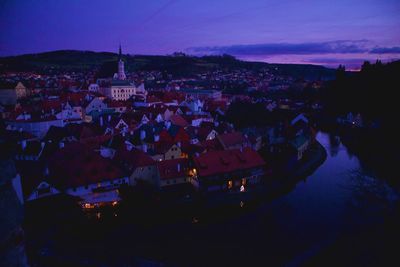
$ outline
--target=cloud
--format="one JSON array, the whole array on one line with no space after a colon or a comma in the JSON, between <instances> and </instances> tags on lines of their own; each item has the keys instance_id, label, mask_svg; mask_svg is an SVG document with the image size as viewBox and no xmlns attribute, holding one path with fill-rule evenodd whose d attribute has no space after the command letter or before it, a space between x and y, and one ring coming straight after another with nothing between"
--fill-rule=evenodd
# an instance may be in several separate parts
<instances>
[{"instance_id":1,"label":"cloud","mask_svg":"<svg viewBox=\"0 0 400 267\"><path fill-rule=\"evenodd\" d=\"M372 54L400 54L400 47L376 47L369 52Z\"/></svg>"},{"instance_id":2,"label":"cloud","mask_svg":"<svg viewBox=\"0 0 400 267\"><path fill-rule=\"evenodd\" d=\"M270 43L262 44L240 45L206 47L193 47L188 49L188 51L197 54L229 54L241 56L273 55L302 55L325 54L342 54L365 53L370 51L366 46L369 41L367 40L336 40L338 41L322 42L294 43Z\"/></svg>"}]
</instances>

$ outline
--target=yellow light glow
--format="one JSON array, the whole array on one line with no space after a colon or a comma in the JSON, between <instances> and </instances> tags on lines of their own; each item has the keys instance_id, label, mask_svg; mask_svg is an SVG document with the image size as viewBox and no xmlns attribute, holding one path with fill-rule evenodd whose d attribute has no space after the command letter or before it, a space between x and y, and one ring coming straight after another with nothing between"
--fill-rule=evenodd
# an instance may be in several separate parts
<instances>
[{"instance_id":1,"label":"yellow light glow","mask_svg":"<svg viewBox=\"0 0 400 267\"><path fill-rule=\"evenodd\" d=\"M228 183L228 189L231 189L233 187L233 183L232 180L229 180Z\"/></svg>"}]
</instances>

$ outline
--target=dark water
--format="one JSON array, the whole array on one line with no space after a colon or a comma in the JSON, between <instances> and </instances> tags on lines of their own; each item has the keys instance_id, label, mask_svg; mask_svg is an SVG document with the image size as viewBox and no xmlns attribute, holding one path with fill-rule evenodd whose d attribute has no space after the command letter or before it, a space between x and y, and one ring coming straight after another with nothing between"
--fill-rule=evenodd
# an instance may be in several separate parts
<instances>
[{"instance_id":1,"label":"dark water","mask_svg":"<svg viewBox=\"0 0 400 267\"><path fill-rule=\"evenodd\" d=\"M356 157L349 154L345 147L327 134L319 133L317 139L324 146L328 153L326 161L311 175L298 183L292 191L270 203L265 203L235 218L202 224L165 227L161 229L136 236L140 241L135 246L138 252L147 258L173 265L188 266L298 266L302 265L333 266L381 266L395 259L390 242L398 240L398 205L399 195L397 191L391 188L383 181L365 171Z\"/></svg>"},{"instance_id":2,"label":"dark water","mask_svg":"<svg viewBox=\"0 0 400 267\"><path fill-rule=\"evenodd\" d=\"M311 175L297 183L291 191L271 202L267 201L250 208L246 202L233 216L219 216L206 220L199 216L198 222L193 223L189 220L176 223L139 227L123 221L114 227L99 227L95 235L87 238L90 242L84 243L75 237L62 242L58 250L54 244L54 252L66 260L76 257L77 259L88 258L89 265L81 266L310 266L371 266L398 265L397 250L400 238L399 229L399 193L369 171L336 139L320 132L316 138L324 146L328 153L326 161ZM132 214L133 218L139 218L142 214ZM86 233L82 232L78 238L85 238Z\"/></svg>"}]
</instances>

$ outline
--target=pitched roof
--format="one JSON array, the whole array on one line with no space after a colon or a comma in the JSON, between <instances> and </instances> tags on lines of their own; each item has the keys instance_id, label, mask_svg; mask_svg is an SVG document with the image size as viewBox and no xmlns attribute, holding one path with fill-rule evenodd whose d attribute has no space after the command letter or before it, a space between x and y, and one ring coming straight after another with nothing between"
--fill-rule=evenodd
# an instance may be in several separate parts
<instances>
[{"instance_id":1,"label":"pitched roof","mask_svg":"<svg viewBox=\"0 0 400 267\"><path fill-rule=\"evenodd\" d=\"M172 124L182 127L185 127L189 125L187 121L180 115L179 114L175 114L173 115L168 119L170 120Z\"/></svg>"},{"instance_id":2,"label":"pitched roof","mask_svg":"<svg viewBox=\"0 0 400 267\"><path fill-rule=\"evenodd\" d=\"M178 159L166 160L157 162L157 166L161 180L165 180L170 179L185 177L187 175L188 167L188 159L184 158L180 158Z\"/></svg>"},{"instance_id":3,"label":"pitched roof","mask_svg":"<svg viewBox=\"0 0 400 267\"><path fill-rule=\"evenodd\" d=\"M201 154L193 159L195 165L199 175L202 176L209 176L221 174L225 173L229 173L240 170L244 170L253 168L258 167L263 167L265 163L264 161L258 153L250 148L245 148L241 151L240 149L229 150L211 151Z\"/></svg>"},{"instance_id":4,"label":"pitched roof","mask_svg":"<svg viewBox=\"0 0 400 267\"><path fill-rule=\"evenodd\" d=\"M75 142L67 145L63 148L57 151L52 157L49 162L49 168L51 181L56 187L65 188L81 186L96 183L107 180L111 180L123 177L123 171L109 160L102 157L98 154L88 149L85 145Z\"/></svg>"},{"instance_id":5,"label":"pitched roof","mask_svg":"<svg viewBox=\"0 0 400 267\"><path fill-rule=\"evenodd\" d=\"M121 146L116 152L114 159L117 162L123 166L130 171L132 171L139 167L155 165L155 162L149 155L142 151L137 149L127 150L125 146Z\"/></svg>"}]
</instances>

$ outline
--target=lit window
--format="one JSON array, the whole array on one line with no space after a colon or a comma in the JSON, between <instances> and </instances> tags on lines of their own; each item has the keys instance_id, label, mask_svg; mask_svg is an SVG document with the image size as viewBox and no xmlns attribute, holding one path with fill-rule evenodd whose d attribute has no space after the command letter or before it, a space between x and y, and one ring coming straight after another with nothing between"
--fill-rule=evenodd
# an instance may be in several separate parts
<instances>
[{"instance_id":1,"label":"lit window","mask_svg":"<svg viewBox=\"0 0 400 267\"><path fill-rule=\"evenodd\" d=\"M229 180L228 183L228 189L231 189L233 187L233 183L232 180Z\"/></svg>"}]
</instances>

